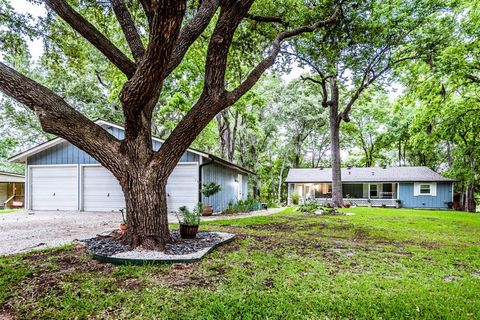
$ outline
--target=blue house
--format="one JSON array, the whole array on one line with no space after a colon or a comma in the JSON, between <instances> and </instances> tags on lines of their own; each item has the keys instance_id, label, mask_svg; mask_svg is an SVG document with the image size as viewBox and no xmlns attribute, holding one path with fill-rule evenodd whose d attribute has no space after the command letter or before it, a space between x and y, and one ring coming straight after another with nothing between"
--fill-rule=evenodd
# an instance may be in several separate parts
<instances>
[{"instance_id":1,"label":"blue house","mask_svg":"<svg viewBox=\"0 0 480 320\"><path fill-rule=\"evenodd\" d=\"M441 209L448 208L453 202L453 185L456 180L444 177L427 167L385 167L350 167L341 169L343 195L344 199L355 205L364 206L396 206L398 202L403 208L436 208ZM331 201L332 183L332 168L295 168L289 170L286 180L288 193L288 200L290 205L292 192L297 192L301 202L312 200L324 203Z\"/></svg>"},{"instance_id":2,"label":"blue house","mask_svg":"<svg viewBox=\"0 0 480 320\"><path fill-rule=\"evenodd\" d=\"M21 153L11 158L11 162L25 163L26 170L25 177L25 204L27 209L32 210L99 211L117 211L125 206L124 194L116 178L93 158L67 141L58 137ZM222 159L211 154L188 148L167 181L167 206L169 211L176 211L182 205L192 208L199 202L212 205L215 211L220 211L226 208L229 202L235 202L248 196L248 177L252 172L233 163ZM95 122L118 139L124 139L124 128L109 122L99 120ZM200 193L201 185L207 182L215 182L221 186L220 192L206 199ZM157 151L163 143L162 139L152 138L153 147Z\"/></svg>"}]
</instances>

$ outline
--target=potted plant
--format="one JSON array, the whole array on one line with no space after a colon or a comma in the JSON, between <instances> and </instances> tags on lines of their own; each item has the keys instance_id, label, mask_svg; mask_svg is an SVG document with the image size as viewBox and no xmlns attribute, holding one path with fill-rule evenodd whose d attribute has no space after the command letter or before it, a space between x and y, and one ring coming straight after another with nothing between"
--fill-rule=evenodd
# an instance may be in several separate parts
<instances>
[{"instance_id":1,"label":"potted plant","mask_svg":"<svg viewBox=\"0 0 480 320\"><path fill-rule=\"evenodd\" d=\"M208 198L221 191L221 186L217 184L214 182L209 182L207 183L203 183L201 191L202 195L206 198ZM213 209L211 205L209 204L204 204L203 207L203 216L211 216L213 213Z\"/></svg>"},{"instance_id":2,"label":"potted plant","mask_svg":"<svg viewBox=\"0 0 480 320\"><path fill-rule=\"evenodd\" d=\"M344 202L344 207L346 208L350 208L351 204L349 200L348 200ZM348 193L346 196L347 199L350 199L350 195Z\"/></svg>"},{"instance_id":3,"label":"potted plant","mask_svg":"<svg viewBox=\"0 0 480 320\"><path fill-rule=\"evenodd\" d=\"M200 221L200 217L202 213L203 205L199 202L192 212L185 206L180 207L178 212L176 213L179 221L180 228L180 235L182 239L194 239L198 232Z\"/></svg>"},{"instance_id":4,"label":"potted plant","mask_svg":"<svg viewBox=\"0 0 480 320\"><path fill-rule=\"evenodd\" d=\"M126 233L127 229L127 224L125 218L125 209L123 208L124 209L120 209L120 211L122 215L122 221L123 221L120 225L120 230L122 235Z\"/></svg>"},{"instance_id":5,"label":"potted plant","mask_svg":"<svg viewBox=\"0 0 480 320\"><path fill-rule=\"evenodd\" d=\"M396 200L395 203L396 201L396 206L395 204L396 208L401 208L401 200Z\"/></svg>"}]
</instances>

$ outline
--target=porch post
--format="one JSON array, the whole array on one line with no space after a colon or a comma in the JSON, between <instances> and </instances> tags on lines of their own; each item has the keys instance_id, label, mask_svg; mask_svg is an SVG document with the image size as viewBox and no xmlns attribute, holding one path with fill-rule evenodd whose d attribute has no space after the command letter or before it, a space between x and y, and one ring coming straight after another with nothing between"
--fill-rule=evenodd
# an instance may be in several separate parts
<instances>
[{"instance_id":1,"label":"porch post","mask_svg":"<svg viewBox=\"0 0 480 320\"><path fill-rule=\"evenodd\" d=\"M368 194L367 197L369 201L370 199L370 194L371 196L370 189L370 183L368 183Z\"/></svg>"}]
</instances>

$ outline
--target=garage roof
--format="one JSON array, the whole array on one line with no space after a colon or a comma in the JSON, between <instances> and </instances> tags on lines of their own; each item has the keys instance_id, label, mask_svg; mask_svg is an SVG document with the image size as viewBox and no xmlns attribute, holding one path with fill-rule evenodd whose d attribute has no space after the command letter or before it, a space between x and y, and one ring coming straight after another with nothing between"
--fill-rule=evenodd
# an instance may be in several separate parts
<instances>
[{"instance_id":1,"label":"garage roof","mask_svg":"<svg viewBox=\"0 0 480 320\"><path fill-rule=\"evenodd\" d=\"M416 167L405 166L403 167L361 167L341 168L342 182L455 182L456 180L444 177L427 167L421 166ZM293 168L289 170L286 180L286 182L332 182L332 168Z\"/></svg>"},{"instance_id":2,"label":"garage roof","mask_svg":"<svg viewBox=\"0 0 480 320\"><path fill-rule=\"evenodd\" d=\"M24 151L8 159L9 161L14 162L21 163L25 163L27 158L35 154L50 148L67 140L60 137L58 137L38 145L34 147ZM253 172L234 163L220 158L208 153L203 152L192 148L188 148L187 151L197 154L203 157L212 159L225 165L233 168L244 173L250 174L254 174ZM102 126L102 125L106 126L120 128L118 129L125 130L122 126L100 119L95 121L96 124ZM165 141L164 140L154 137L151 138L162 143Z\"/></svg>"}]
</instances>

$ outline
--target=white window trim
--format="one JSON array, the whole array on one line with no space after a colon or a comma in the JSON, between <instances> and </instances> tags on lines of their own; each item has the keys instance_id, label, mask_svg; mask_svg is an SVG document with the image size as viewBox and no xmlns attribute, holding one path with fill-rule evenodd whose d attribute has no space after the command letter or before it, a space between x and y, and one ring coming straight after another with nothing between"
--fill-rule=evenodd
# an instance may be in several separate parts
<instances>
[{"instance_id":1,"label":"white window trim","mask_svg":"<svg viewBox=\"0 0 480 320\"><path fill-rule=\"evenodd\" d=\"M437 183L433 182L417 182L415 183L414 184L414 191L413 189L414 196L436 196L437 194ZM430 189L430 192L428 193L420 193L421 185L429 185Z\"/></svg>"}]
</instances>

